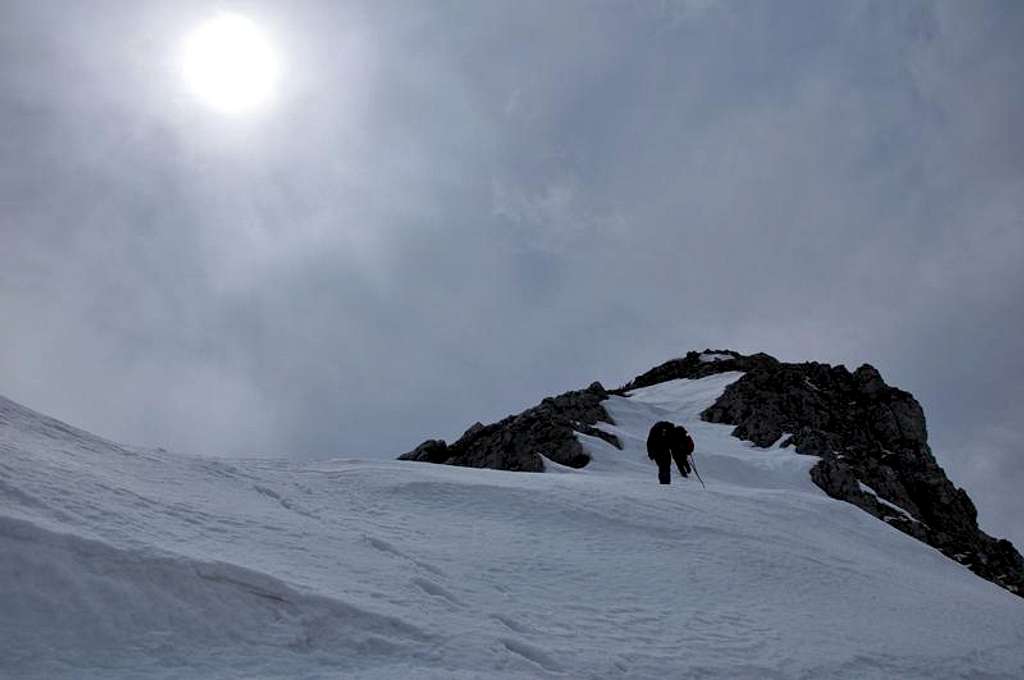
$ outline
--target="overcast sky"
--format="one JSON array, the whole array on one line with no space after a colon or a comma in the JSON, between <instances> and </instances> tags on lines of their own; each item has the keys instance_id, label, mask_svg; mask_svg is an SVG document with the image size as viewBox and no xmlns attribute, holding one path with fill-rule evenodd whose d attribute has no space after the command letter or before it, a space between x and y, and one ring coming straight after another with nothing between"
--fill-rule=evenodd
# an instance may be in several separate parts
<instances>
[{"instance_id":1,"label":"overcast sky","mask_svg":"<svg viewBox=\"0 0 1024 680\"><path fill-rule=\"evenodd\" d=\"M148 2L4 0L0 13L0 394L113 439L204 454L391 457L434 435L453 439L475 420L490 421L597 378L614 386L673 356L709 346L856 366L868 361L925 405L935 455L980 506L982 527L1024 545L1024 361L1020 334L1024 328L1024 2L567 2ZM181 80L180 41L220 7L246 15L268 31L282 58L282 77L274 102L256 115L224 117L193 98Z\"/></svg>"}]
</instances>

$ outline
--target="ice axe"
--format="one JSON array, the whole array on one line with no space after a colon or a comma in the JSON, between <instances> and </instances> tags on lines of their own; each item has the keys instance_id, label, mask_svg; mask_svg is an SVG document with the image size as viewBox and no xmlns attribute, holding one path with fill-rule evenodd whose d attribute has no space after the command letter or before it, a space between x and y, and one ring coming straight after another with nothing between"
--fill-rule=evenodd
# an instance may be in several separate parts
<instances>
[{"instance_id":1,"label":"ice axe","mask_svg":"<svg viewBox=\"0 0 1024 680\"><path fill-rule=\"evenodd\" d=\"M691 459L691 467L702 486L702 488L706 489L706 486L701 477L696 467L695 462L695 456L691 453L690 457Z\"/></svg>"}]
</instances>

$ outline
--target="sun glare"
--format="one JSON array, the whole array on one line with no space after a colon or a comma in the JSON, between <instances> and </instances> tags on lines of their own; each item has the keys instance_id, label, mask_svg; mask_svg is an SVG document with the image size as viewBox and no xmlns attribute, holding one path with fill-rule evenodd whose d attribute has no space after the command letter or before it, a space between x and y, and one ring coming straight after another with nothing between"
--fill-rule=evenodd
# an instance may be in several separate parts
<instances>
[{"instance_id":1,"label":"sun glare","mask_svg":"<svg viewBox=\"0 0 1024 680\"><path fill-rule=\"evenodd\" d=\"M236 14L222 13L202 24L185 38L183 53L183 75L188 88L203 102L221 113L233 115L247 113L266 105L273 96L279 75L279 65L270 41L257 25L245 17Z\"/></svg>"}]
</instances>

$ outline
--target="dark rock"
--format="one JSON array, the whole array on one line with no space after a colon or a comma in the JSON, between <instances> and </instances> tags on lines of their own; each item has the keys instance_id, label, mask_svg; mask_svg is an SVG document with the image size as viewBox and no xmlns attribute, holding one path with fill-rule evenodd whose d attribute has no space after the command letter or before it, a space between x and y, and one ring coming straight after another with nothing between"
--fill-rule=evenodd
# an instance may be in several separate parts
<instances>
[{"instance_id":1,"label":"dark rock","mask_svg":"<svg viewBox=\"0 0 1024 680\"><path fill-rule=\"evenodd\" d=\"M879 372L872 366L868 364L863 364L853 373L853 378L860 391L867 396L871 396L884 390L886 386Z\"/></svg>"},{"instance_id":2,"label":"dark rock","mask_svg":"<svg viewBox=\"0 0 1024 680\"><path fill-rule=\"evenodd\" d=\"M841 464L835 456L829 455L811 469L811 479L829 495L838 498L845 498L852 499L860 496L861 492L856 475L846 466Z\"/></svg>"},{"instance_id":3,"label":"dark rock","mask_svg":"<svg viewBox=\"0 0 1024 680\"><path fill-rule=\"evenodd\" d=\"M761 353L749 356L745 356L731 350L715 350L707 349L703 352L691 351L683 357L668 361L635 378L621 388L610 392L614 394L624 394L631 390L649 386L676 379L695 379L730 371L747 371L780 363L775 359L766 354ZM701 355L720 355L730 358L714 361L703 361Z\"/></svg>"},{"instance_id":4,"label":"dark rock","mask_svg":"<svg viewBox=\"0 0 1024 680\"><path fill-rule=\"evenodd\" d=\"M450 454L445 440L427 440L408 453L399 456L399 460L408 460L435 463L443 463L449 458Z\"/></svg>"},{"instance_id":5,"label":"dark rock","mask_svg":"<svg viewBox=\"0 0 1024 680\"><path fill-rule=\"evenodd\" d=\"M485 426L481 422L477 421L467 429L463 435L463 438L471 439L484 430Z\"/></svg>"},{"instance_id":6,"label":"dark rock","mask_svg":"<svg viewBox=\"0 0 1024 680\"><path fill-rule=\"evenodd\" d=\"M591 461L575 435L581 433L600 438L619 448L621 444L616 437L594 427L601 422L612 424L612 420L601 404L609 394L598 381L587 388L544 399L537 406L489 425L475 423L455 442L447 446L437 440L427 441L399 459L443 463L460 466L541 473L544 469L542 455L557 463L575 468L582 468Z\"/></svg>"}]
</instances>

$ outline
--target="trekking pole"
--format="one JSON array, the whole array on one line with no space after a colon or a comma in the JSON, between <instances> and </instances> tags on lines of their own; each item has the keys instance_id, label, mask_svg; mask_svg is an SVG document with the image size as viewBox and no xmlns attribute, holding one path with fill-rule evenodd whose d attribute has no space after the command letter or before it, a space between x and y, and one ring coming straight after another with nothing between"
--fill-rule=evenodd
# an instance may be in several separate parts
<instances>
[{"instance_id":1,"label":"trekking pole","mask_svg":"<svg viewBox=\"0 0 1024 680\"><path fill-rule=\"evenodd\" d=\"M695 462L695 456L691 455L691 466L695 474L702 485L702 488L706 489L706 486L703 481L696 467Z\"/></svg>"}]
</instances>

